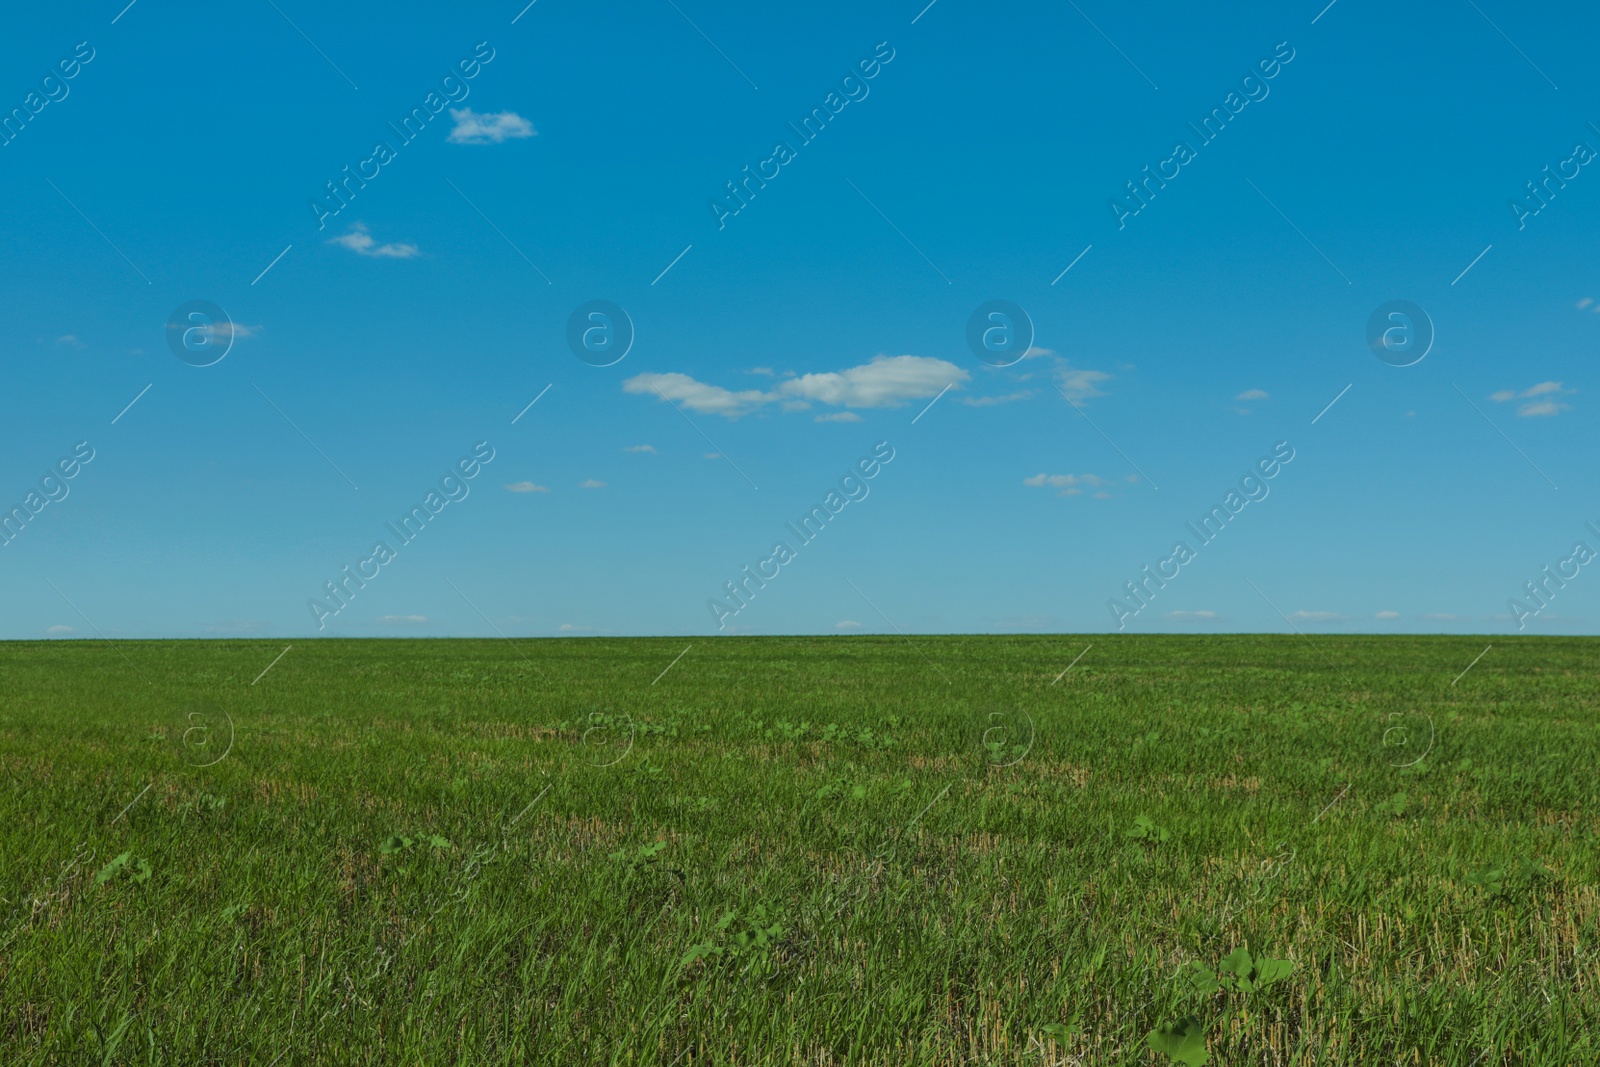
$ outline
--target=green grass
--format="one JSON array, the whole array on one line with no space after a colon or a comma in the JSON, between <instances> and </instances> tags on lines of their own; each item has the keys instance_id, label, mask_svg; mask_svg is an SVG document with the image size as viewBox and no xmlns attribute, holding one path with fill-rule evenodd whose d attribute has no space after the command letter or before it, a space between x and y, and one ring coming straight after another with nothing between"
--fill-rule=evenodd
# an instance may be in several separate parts
<instances>
[{"instance_id":1,"label":"green grass","mask_svg":"<svg viewBox=\"0 0 1600 1067\"><path fill-rule=\"evenodd\" d=\"M528 641L319 641L300 643L253 685L283 642L0 644L0 1063L11 1064L1162 1064L1173 1054L1223 1064L1587 1064L1600 1062L1596 640L1503 638L1454 685L1487 638L1064 637L701 639L655 683L689 639Z\"/></svg>"}]
</instances>

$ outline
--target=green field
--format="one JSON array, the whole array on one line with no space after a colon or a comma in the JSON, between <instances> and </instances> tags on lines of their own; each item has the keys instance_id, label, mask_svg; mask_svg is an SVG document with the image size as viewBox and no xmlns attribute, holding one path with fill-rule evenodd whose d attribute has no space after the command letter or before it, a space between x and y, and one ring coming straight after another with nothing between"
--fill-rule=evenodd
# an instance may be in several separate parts
<instances>
[{"instance_id":1,"label":"green field","mask_svg":"<svg viewBox=\"0 0 1600 1067\"><path fill-rule=\"evenodd\" d=\"M258 678L286 642L56 642L0 644L0 1064L1167 1064L1600 1064L1599 641L1507 638L1490 638L1089 636L699 639L686 639L304 641Z\"/></svg>"}]
</instances>

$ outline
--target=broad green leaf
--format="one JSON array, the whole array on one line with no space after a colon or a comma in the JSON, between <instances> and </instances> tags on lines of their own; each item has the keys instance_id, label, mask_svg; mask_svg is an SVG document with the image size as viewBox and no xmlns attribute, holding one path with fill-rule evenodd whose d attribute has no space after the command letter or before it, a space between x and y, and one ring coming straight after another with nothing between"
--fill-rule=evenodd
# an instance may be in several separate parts
<instances>
[{"instance_id":1,"label":"broad green leaf","mask_svg":"<svg viewBox=\"0 0 1600 1067\"><path fill-rule=\"evenodd\" d=\"M1193 1067L1201 1067L1210 1060L1205 1046L1204 1025L1195 1017L1187 1017L1173 1023L1166 1023L1147 1033L1147 1044L1152 1050L1162 1053L1172 1060Z\"/></svg>"},{"instance_id":2,"label":"broad green leaf","mask_svg":"<svg viewBox=\"0 0 1600 1067\"><path fill-rule=\"evenodd\" d=\"M124 852L111 860L106 865L97 875L95 880L96 884L103 884L112 878L127 865L132 852Z\"/></svg>"}]
</instances>

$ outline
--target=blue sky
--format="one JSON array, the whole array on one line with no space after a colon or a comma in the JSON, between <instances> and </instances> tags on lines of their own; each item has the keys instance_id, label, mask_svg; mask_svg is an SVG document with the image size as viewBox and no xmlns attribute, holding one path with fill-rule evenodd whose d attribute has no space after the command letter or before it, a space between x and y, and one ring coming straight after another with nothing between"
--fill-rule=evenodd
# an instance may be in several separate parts
<instances>
[{"instance_id":1,"label":"blue sky","mask_svg":"<svg viewBox=\"0 0 1600 1067\"><path fill-rule=\"evenodd\" d=\"M1594 633L1600 580L1578 559L1534 601L1524 587L1600 541L1592 442L1600 313L1600 181L1594 9L1572 4L1528 12L1493 0L1407 9L1355 0L1300 5L814 4L777 13L705 0L461 4L400 16L391 6L250 2L207 13L144 0L14 13L0 48L0 106L13 114L0 155L6 416L0 423L0 504L28 513L0 553L0 638L937 632L1371 632ZM990 299L1023 307L1036 331L1029 356L997 368L967 347L967 318ZM1391 299L1422 307L1436 336L1421 362L1393 367L1367 347L1368 316ZM221 306L235 325L225 359L196 367L168 350L167 319L195 300ZM624 359L597 367L568 348L568 316L595 299L623 308L635 336ZM1208 544L1188 530L1282 442L1294 453ZM810 544L787 531L877 448L893 451L831 516ZM1141 605L1123 589L1183 540L1193 555ZM782 543L793 552L742 605L723 590ZM339 604L323 589L382 542L394 552ZM433 490L453 495L408 545L387 530ZM1134 214L1112 206L1148 168L1171 176ZM371 176L340 205L324 188L348 167ZM769 175L735 214L725 182ZM481 441L494 458L438 489ZM808 143L794 128L817 108L830 117ZM1217 108L1227 123L1207 144L1194 127ZM416 107L427 120L409 141L394 128ZM94 458L59 471L82 441Z\"/></svg>"}]
</instances>

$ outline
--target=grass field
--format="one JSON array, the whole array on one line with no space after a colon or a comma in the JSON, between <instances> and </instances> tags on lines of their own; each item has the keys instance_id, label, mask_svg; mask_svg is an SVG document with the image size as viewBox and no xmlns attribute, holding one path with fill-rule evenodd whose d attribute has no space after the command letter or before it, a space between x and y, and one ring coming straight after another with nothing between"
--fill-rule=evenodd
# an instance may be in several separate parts
<instances>
[{"instance_id":1,"label":"grass field","mask_svg":"<svg viewBox=\"0 0 1600 1067\"><path fill-rule=\"evenodd\" d=\"M0 1064L1196 1064L1600 1064L1597 640L1498 638L1471 638L1289 637L897 637L718 639L691 640L331 641L284 642L61 642L0 644Z\"/></svg>"}]
</instances>

